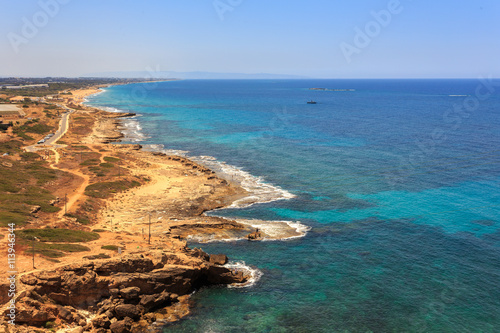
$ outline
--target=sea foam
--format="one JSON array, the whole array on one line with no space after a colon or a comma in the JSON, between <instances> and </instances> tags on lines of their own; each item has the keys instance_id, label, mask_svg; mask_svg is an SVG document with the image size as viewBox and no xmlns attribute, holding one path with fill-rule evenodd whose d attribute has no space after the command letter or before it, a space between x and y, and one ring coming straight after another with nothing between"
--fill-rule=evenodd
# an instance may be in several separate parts
<instances>
[{"instance_id":1,"label":"sea foam","mask_svg":"<svg viewBox=\"0 0 500 333\"><path fill-rule=\"evenodd\" d=\"M235 219L236 222L243 224L252 226L254 228L261 230L264 234L270 237L264 237L263 241L284 241L299 238L306 237L307 232L312 228L308 226L303 224L298 221L273 221L263 220L241 219ZM295 234L293 234L289 231L293 230Z\"/></svg>"},{"instance_id":2,"label":"sea foam","mask_svg":"<svg viewBox=\"0 0 500 333\"><path fill-rule=\"evenodd\" d=\"M143 115L137 114L135 116L124 118L120 118L121 122L118 128L124 136L122 141L136 142L135 143L143 141L149 137L143 133L141 124L136 118ZM128 112L114 107L102 106L96 106L96 108L100 109L107 112L118 113L126 113ZM103 92L104 90L97 93L89 96L95 96ZM88 100L83 101L88 103Z\"/></svg>"},{"instance_id":3,"label":"sea foam","mask_svg":"<svg viewBox=\"0 0 500 333\"><path fill-rule=\"evenodd\" d=\"M230 182L238 184L248 192L248 195L232 203L228 208L246 208L255 204L274 202L272 201L291 199L297 196L285 190L278 186L272 184L266 183L263 177L255 176L240 168L218 160L214 157L210 156L190 156L188 151L165 149L163 145L159 144L143 146L144 150L161 152L170 155L176 155L188 158L193 161L202 165L216 172L218 176Z\"/></svg>"},{"instance_id":4,"label":"sea foam","mask_svg":"<svg viewBox=\"0 0 500 333\"><path fill-rule=\"evenodd\" d=\"M123 133L124 137L123 141L138 142L143 141L148 138L143 132L139 121L135 118L141 115L137 115L130 118L123 118L123 119L119 128L122 133Z\"/></svg>"},{"instance_id":5,"label":"sea foam","mask_svg":"<svg viewBox=\"0 0 500 333\"><path fill-rule=\"evenodd\" d=\"M245 274L250 275L249 281L242 283L234 283L228 286L230 288L242 288L251 287L257 283L264 274L259 269L248 266L244 261L236 261L230 262L223 266L236 271L241 271Z\"/></svg>"},{"instance_id":6,"label":"sea foam","mask_svg":"<svg viewBox=\"0 0 500 333\"><path fill-rule=\"evenodd\" d=\"M87 96L83 98L83 103L87 103L91 101L88 99L91 99L105 92L106 92L106 90L102 88L100 88L98 92L88 95Z\"/></svg>"},{"instance_id":7,"label":"sea foam","mask_svg":"<svg viewBox=\"0 0 500 333\"><path fill-rule=\"evenodd\" d=\"M280 200L291 199L295 197L295 195L273 184L266 183L262 177L255 176L240 168L226 163L209 156L199 156L197 157L189 157L194 161L203 165L209 168L218 174L222 178L239 185L247 191L248 191L249 195L234 202L227 208L245 208L260 203L266 203Z\"/></svg>"}]
</instances>

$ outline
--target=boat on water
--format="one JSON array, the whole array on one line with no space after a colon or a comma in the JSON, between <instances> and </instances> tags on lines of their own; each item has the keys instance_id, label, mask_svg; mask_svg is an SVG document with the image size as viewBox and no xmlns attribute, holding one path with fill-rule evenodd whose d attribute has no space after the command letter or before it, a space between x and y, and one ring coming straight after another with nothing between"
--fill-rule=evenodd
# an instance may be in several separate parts
<instances>
[{"instance_id":1,"label":"boat on water","mask_svg":"<svg viewBox=\"0 0 500 333\"><path fill-rule=\"evenodd\" d=\"M317 102L312 100L310 101L308 101L307 104L317 104Z\"/></svg>"}]
</instances>

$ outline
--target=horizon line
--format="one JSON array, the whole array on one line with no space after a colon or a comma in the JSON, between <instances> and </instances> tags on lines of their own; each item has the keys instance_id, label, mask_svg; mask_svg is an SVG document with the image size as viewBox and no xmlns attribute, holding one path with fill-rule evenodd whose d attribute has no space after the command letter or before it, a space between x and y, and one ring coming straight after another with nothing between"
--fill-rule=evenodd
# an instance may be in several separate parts
<instances>
[{"instance_id":1,"label":"horizon line","mask_svg":"<svg viewBox=\"0 0 500 333\"><path fill-rule=\"evenodd\" d=\"M392 80L451 80L478 79L482 77L344 77L340 78L330 77L326 78L322 77L310 77L288 78L215 78L217 79L209 78L191 78L187 79L172 77L168 78L140 77L141 76L134 77L98 76L11 76L0 76L0 79L31 79L29 78L38 79L111 79L145 79L157 81L168 80L312 80L310 79L319 80ZM490 79L500 79L500 77L490 77Z\"/></svg>"}]
</instances>

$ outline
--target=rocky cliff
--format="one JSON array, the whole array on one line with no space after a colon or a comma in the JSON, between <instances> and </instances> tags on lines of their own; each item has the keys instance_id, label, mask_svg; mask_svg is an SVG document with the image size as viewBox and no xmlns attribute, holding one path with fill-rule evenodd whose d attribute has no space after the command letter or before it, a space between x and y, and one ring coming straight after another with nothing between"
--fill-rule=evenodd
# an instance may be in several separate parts
<instances>
[{"instance_id":1,"label":"rocky cliff","mask_svg":"<svg viewBox=\"0 0 500 333\"><path fill-rule=\"evenodd\" d=\"M182 252L170 253L159 251L132 254L118 259L96 260L63 266L51 271L39 271L26 274L20 278L23 291L18 297L15 323L26 327L17 326L16 332L29 332L31 327L47 327L47 323L60 327L71 326L75 332L110 332L114 333L131 332L155 332L167 322L175 321L189 313L188 299L190 294L197 289L204 286L222 284L243 283L249 279L244 272L232 270L223 266L227 261L227 257L220 255L210 256L201 250L185 248Z\"/></svg>"}]
</instances>

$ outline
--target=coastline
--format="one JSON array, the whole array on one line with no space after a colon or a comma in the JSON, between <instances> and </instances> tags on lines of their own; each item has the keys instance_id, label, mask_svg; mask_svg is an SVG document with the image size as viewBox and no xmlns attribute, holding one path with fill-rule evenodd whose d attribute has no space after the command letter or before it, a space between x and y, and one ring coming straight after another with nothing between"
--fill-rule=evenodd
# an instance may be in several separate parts
<instances>
[{"instance_id":1,"label":"coastline","mask_svg":"<svg viewBox=\"0 0 500 333\"><path fill-rule=\"evenodd\" d=\"M148 151L138 144L121 144L122 140L127 139L121 128L125 120L136 115L132 113L110 112L83 104L89 95L101 92L100 87L77 90L62 104L74 110L68 131L61 141L60 147L53 149L49 159L51 168L72 174L74 179L69 186L74 188L69 198L68 214L47 215L45 221L37 220L29 228L60 228L77 230L98 231L99 239L85 244L89 249L83 258L81 253L71 253L57 260L56 266L49 258L37 256L37 270L31 269L29 256L19 256L19 291L16 297L20 323L29 325L27 329L17 325L15 332L30 331L30 324L38 327L47 322L57 323L61 333L74 326L96 331L100 327L106 329L118 322L137 332L156 325L179 320L190 313L189 296L202 285L225 284L236 288L251 286L261 277L261 272L242 263L231 262L224 256L212 256L187 246L187 241L195 239L199 242L251 240L285 240L304 236L307 230L290 222L241 220L205 215L206 212L227 208L253 195L239 184L228 180L193 159L164 153L155 149ZM129 268L131 275L137 263L161 271L169 276L183 276L188 289L164 286L173 295L161 303L167 307L152 310L137 304L140 314L131 322L111 308L105 319L95 310L107 299L119 305L126 301L126 294L104 287L104 283L114 285L106 276L118 276L112 268L103 276L94 269L103 262L106 267L120 266L125 261L135 263ZM78 271L86 267L93 267L88 273L103 284L86 286L100 291L91 299L85 298L85 302L66 303L47 286L46 276L58 276L60 288L78 299L82 297L74 288L71 276L63 272ZM138 184L105 197L90 197L89 187L99 183L103 178ZM84 165L92 160L112 166L114 175L96 174L93 166ZM143 276L138 283L118 286L118 290L141 286L144 282ZM144 291L140 292L158 299L162 297L156 289ZM121 249L110 254L102 248L111 245ZM64 318L60 306L65 306L73 319ZM145 269L144 276L148 279L158 272ZM88 219L90 224L82 224L82 216ZM260 201L248 201L244 204L254 204ZM55 309L50 303L60 304ZM134 302L143 301L136 296ZM83 161L84 155L92 158Z\"/></svg>"},{"instance_id":2,"label":"coastline","mask_svg":"<svg viewBox=\"0 0 500 333\"><path fill-rule=\"evenodd\" d=\"M219 178L234 186L241 188L245 191L245 195L234 197L226 205L207 210L206 212L213 212L221 209L232 208L246 208L253 205L291 199L296 196L276 186L264 182L260 177L256 177L238 167L230 165L211 156L190 156L184 151L164 149L163 145L148 145L141 149L157 156L174 156L209 170ZM195 240L200 243L208 242L248 240L248 234L257 229L263 234L258 240L271 241L282 241L305 237L310 228L297 221L269 221L233 218L211 215L207 219L214 217L220 220L239 224L247 234L238 233L231 235L215 235L211 233L199 233L194 234L184 233L184 237ZM104 127L104 132L101 136L112 140L104 143L125 141L140 143L142 139L147 137L147 133L139 133L143 128L139 126L132 138L122 130L128 126L125 124L139 115L114 108L112 112L106 108L102 109L98 106L90 106L108 113L110 119ZM105 92L100 90L85 97Z\"/></svg>"}]
</instances>

